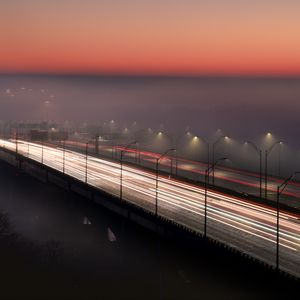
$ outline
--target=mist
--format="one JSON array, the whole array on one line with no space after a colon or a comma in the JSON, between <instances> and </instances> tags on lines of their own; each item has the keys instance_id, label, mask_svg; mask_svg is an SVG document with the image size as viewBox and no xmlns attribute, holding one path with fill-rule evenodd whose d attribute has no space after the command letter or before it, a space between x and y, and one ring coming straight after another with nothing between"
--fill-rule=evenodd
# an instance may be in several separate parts
<instances>
[{"instance_id":1,"label":"mist","mask_svg":"<svg viewBox=\"0 0 300 300\"><path fill-rule=\"evenodd\" d=\"M219 128L227 134L239 138L255 138L270 131L289 143L298 146L297 136L299 132L300 86L300 79L210 78L175 78L153 77L97 77L69 76L0 76L0 120L40 121L48 119L52 121L61 122L66 120L98 124L113 119L125 127L136 121L141 127L152 127L157 130L161 125L169 131L184 131L187 126L194 132L209 137ZM48 99L51 103L47 109L44 104Z\"/></svg>"}]
</instances>

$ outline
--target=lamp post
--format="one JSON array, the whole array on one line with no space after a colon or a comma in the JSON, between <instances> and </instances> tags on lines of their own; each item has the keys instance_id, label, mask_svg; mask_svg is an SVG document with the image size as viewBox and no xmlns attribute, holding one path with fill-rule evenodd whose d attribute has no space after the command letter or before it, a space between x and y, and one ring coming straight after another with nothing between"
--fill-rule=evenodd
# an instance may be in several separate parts
<instances>
[{"instance_id":1,"label":"lamp post","mask_svg":"<svg viewBox=\"0 0 300 300\"><path fill-rule=\"evenodd\" d=\"M86 160L85 169L85 182L87 185L88 169L88 147L89 143L93 142L93 140L90 140L86 142L85 145L85 159L86 157L85 162Z\"/></svg>"},{"instance_id":2,"label":"lamp post","mask_svg":"<svg viewBox=\"0 0 300 300\"><path fill-rule=\"evenodd\" d=\"M259 156L259 166L260 182L260 199L262 196L262 150L257 147L254 143L250 141L246 141L246 145L247 144L251 145Z\"/></svg>"},{"instance_id":3,"label":"lamp post","mask_svg":"<svg viewBox=\"0 0 300 300\"><path fill-rule=\"evenodd\" d=\"M298 174L300 174L299 170L298 172L295 172L289 177L280 185L277 188L276 211L277 209L276 220L276 270L279 271L279 228L280 210L279 204L280 199L280 196L283 192L286 187L293 178Z\"/></svg>"},{"instance_id":4,"label":"lamp post","mask_svg":"<svg viewBox=\"0 0 300 300\"><path fill-rule=\"evenodd\" d=\"M269 149L265 150L265 198L266 200L268 196L267 193L268 176L268 156L272 151L275 147L276 145L281 144L283 143L279 141L278 141L274 143Z\"/></svg>"},{"instance_id":5,"label":"lamp post","mask_svg":"<svg viewBox=\"0 0 300 300\"><path fill-rule=\"evenodd\" d=\"M136 142L136 148L137 146L136 153L136 164L140 165L141 163L141 152L140 143Z\"/></svg>"},{"instance_id":6,"label":"lamp post","mask_svg":"<svg viewBox=\"0 0 300 300\"><path fill-rule=\"evenodd\" d=\"M215 149L217 145L222 139L226 139L228 137L226 136L222 136L220 137L213 143L212 148L212 162L214 162L215 158L214 160L215 154ZM214 186L215 179L214 181L215 177L215 166L213 166L212 171L212 183Z\"/></svg>"},{"instance_id":7,"label":"lamp post","mask_svg":"<svg viewBox=\"0 0 300 300\"><path fill-rule=\"evenodd\" d=\"M170 135L171 143L172 145L170 146L174 148L172 149L177 149L176 140L176 138ZM175 157L175 175L177 175L177 152L176 150L174 151ZM173 158L174 154L171 158L171 176L173 173Z\"/></svg>"},{"instance_id":8,"label":"lamp post","mask_svg":"<svg viewBox=\"0 0 300 300\"><path fill-rule=\"evenodd\" d=\"M159 130L158 135L162 134L166 136L170 139L171 143L172 146L174 150L177 149L177 140L174 136L164 133L166 132L160 131ZM178 160L177 151L175 151L175 173L176 177L178 173ZM173 159L171 159L171 174L173 174Z\"/></svg>"},{"instance_id":9,"label":"lamp post","mask_svg":"<svg viewBox=\"0 0 300 300\"><path fill-rule=\"evenodd\" d=\"M29 136L27 133L27 156L28 158L30 154L29 151L30 153L30 149L29 146L30 148L29 140Z\"/></svg>"},{"instance_id":10,"label":"lamp post","mask_svg":"<svg viewBox=\"0 0 300 300\"><path fill-rule=\"evenodd\" d=\"M220 158L210 166L205 170L205 184L204 186L205 190L204 213L204 236L206 239L207 235L207 187L209 179L209 173L213 171L215 166L221 161L223 161L227 159L228 158Z\"/></svg>"},{"instance_id":11,"label":"lamp post","mask_svg":"<svg viewBox=\"0 0 300 300\"><path fill-rule=\"evenodd\" d=\"M63 175L65 172L65 140L63 140Z\"/></svg>"},{"instance_id":12,"label":"lamp post","mask_svg":"<svg viewBox=\"0 0 300 300\"><path fill-rule=\"evenodd\" d=\"M123 196L123 158L124 154L128 149L131 145L136 144L138 143L135 141L133 141L126 145L124 149L122 150L121 151L120 169L120 200L122 200Z\"/></svg>"},{"instance_id":13,"label":"lamp post","mask_svg":"<svg viewBox=\"0 0 300 300\"><path fill-rule=\"evenodd\" d=\"M114 150L115 146L114 148L114 143L112 139L111 142L111 156L113 161L114 157Z\"/></svg>"},{"instance_id":14,"label":"lamp post","mask_svg":"<svg viewBox=\"0 0 300 300\"><path fill-rule=\"evenodd\" d=\"M176 151L176 149L172 148L170 149L169 149L158 157L156 160L156 182L155 199L155 215L157 218L158 212L158 187L159 171L159 163L162 158L166 156L169 152L174 151Z\"/></svg>"},{"instance_id":15,"label":"lamp post","mask_svg":"<svg viewBox=\"0 0 300 300\"><path fill-rule=\"evenodd\" d=\"M199 136L195 136L194 139L201 139L202 142L206 145L207 149L207 168L209 167L210 161L210 145L203 137Z\"/></svg>"},{"instance_id":16,"label":"lamp post","mask_svg":"<svg viewBox=\"0 0 300 300\"><path fill-rule=\"evenodd\" d=\"M206 145L207 147L207 168L209 166L210 162L210 145L202 136L201 139Z\"/></svg>"},{"instance_id":17,"label":"lamp post","mask_svg":"<svg viewBox=\"0 0 300 300\"><path fill-rule=\"evenodd\" d=\"M178 136L177 138L172 136L171 138L172 140L172 145L174 148L173 147L175 154L175 174L177 177L178 173L178 159L177 146L177 142ZM172 161L171 159L171 163L172 165ZM172 172L171 173L172 175Z\"/></svg>"},{"instance_id":18,"label":"lamp post","mask_svg":"<svg viewBox=\"0 0 300 300\"><path fill-rule=\"evenodd\" d=\"M16 157L18 153L18 126L17 124L16 131Z\"/></svg>"},{"instance_id":19,"label":"lamp post","mask_svg":"<svg viewBox=\"0 0 300 300\"><path fill-rule=\"evenodd\" d=\"M41 157L42 155L41 160L42 165L44 162L43 154L44 150L44 146L43 148L44 143L43 140L41 145L42 147L42 153Z\"/></svg>"},{"instance_id":20,"label":"lamp post","mask_svg":"<svg viewBox=\"0 0 300 300\"><path fill-rule=\"evenodd\" d=\"M281 147L279 147L278 152L278 176L280 179L281 173Z\"/></svg>"}]
</instances>

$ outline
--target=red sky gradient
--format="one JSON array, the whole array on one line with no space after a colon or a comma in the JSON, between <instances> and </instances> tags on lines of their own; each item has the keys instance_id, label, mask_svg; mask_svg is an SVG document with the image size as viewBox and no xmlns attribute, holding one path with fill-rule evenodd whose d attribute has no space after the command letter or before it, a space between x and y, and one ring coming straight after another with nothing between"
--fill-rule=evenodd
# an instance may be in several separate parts
<instances>
[{"instance_id":1,"label":"red sky gradient","mask_svg":"<svg viewBox=\"0 0 300 300\"><path fill-rule=\"evenodd\" d=\"M181 1L166 0L162 1L132 0L121 1L71 0L58 1L54 0L29 0L25 1L5 0L0 2L0 72L86 73L171 74L264 75L300 75L300 1L254 0L250 3L234 0L193 1L189 0Z\"/></svg>"}]
</instances>

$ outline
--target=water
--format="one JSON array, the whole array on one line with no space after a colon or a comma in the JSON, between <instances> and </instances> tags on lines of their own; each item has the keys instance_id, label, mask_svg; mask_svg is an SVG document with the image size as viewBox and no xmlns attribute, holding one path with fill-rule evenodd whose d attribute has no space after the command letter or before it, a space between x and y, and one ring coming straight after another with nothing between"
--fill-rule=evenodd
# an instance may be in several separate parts
<instances>
[{"instance_id":1,"label":"water","mask_svg":"<svg viewBox=\"0 0 300 300\"><path fill-rule=\"evenodd\" d=\"M72 193L68 193L54 186L41 183L5 164L0 161L0 210L6 212L13 230L18 236L17 240L11 243L4 243L5 239L0 234L2 277L3 290L0 299L8 297L26 299L63 299L193 299L197 298L214 299L218 298L245 299L274 298L276 294L283 296L284 289L273 291L275 277L259 268L253 269L246 265L248 271L245 274L243 265L230 256L224 255L220 252L203 248L194 249L188 245L181 245L159 239L148 231L144 230ZM281 279L280 284L285 288L286 282ZM289 284L289 290L296 288ZM267 275L270 281L264 280ZM47 253L46 264L44 257Z\"/></svg>"}]
</instances>

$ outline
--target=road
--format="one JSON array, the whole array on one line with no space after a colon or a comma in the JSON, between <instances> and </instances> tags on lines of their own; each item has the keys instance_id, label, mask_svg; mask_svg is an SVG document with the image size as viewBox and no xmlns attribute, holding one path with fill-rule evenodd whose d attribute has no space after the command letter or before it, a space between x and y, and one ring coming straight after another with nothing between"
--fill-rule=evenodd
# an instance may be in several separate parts
<instances>
[{"instance_id":1,"label":"road","mask_svg":"<svg viewBox=\"0 0 300 300\"><path fill-rule=\"evenodd\" d=\"M270 264L275 265L276 249L276 211L268 207L248 202L244 200L212 191L208 191L208 209L207 232L208 236ZM158 187L158 214L194 230L203 234L204 222L204 189L196 186L170 178L160 176ZM280 268L300 278L300 216L286 212L280 212ZM148 210L154 212L155 208L156 177L154 173L144 171L124 164L123 173L123 195L124 199ZM88 156L88 183L115 196L119 196L120 188L120 164L95 157ZM19 141L18 146L18 153L37 161L41 162L43 153L43 163L48 166L59 171L63 171L63 148L57 148ZM85 181L86 160L85 155L71 150L65 150L65 173L80 180ZM17 145L12 141L0 140L0 146L15 151ZM168 157L164 162L167 163Z\"/></svg>"},{"instance_id":2,"label":"road","mask_svg":"<svg viewBox=\"0 0 300 300\"><path fill-rule=\"evenodd\" d=\"M232 168L225 166L218 165L215 169L215 185L235 191L259 197L260 193L260 177L258 173ZM197 181L204 181L205 170L207 169L207 163L192 160L178 157L177 165L178 171L178 175L182 177ZM154 169L155 165L156 159L161 154L140 149L138 151L133 144L132 148L126 150L126 156L134 162L138 162L139 165ZM300 182L292 181L284 191L281 198L284 204L300 209ZM102 156L112 158L119 158L121 150L125 148L117 145L111 146L99 146L99 153ZM269 200L276 200L276 190L278 185L282 183L285 179L280 179L273 176L269 175L267 189ZM85 147L85 143L70 140L65 143L71 149L84 151ZM170 161L163 161L161 165L166 171L170 172ZM262 197L265 197L265 189L264 175L262 181ZM90 153L95 153L94 145L90 144L88 145ZM175 172L175 160L173 160L173 172Z\"/></svg>"}]
</instances>

